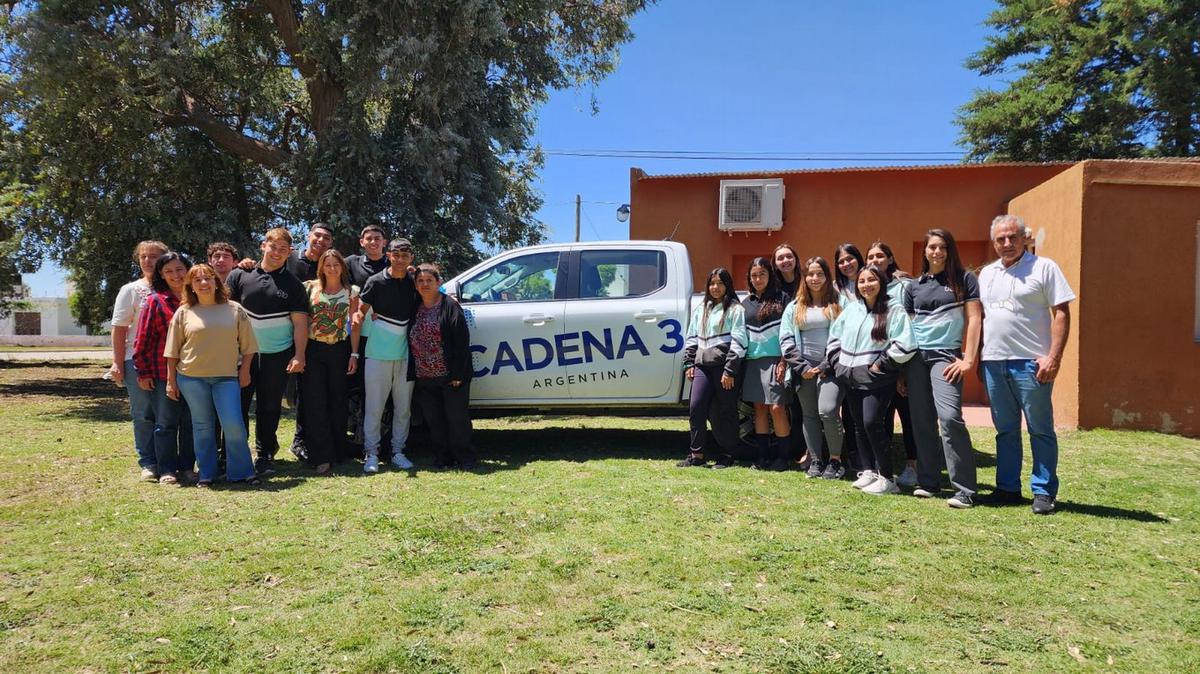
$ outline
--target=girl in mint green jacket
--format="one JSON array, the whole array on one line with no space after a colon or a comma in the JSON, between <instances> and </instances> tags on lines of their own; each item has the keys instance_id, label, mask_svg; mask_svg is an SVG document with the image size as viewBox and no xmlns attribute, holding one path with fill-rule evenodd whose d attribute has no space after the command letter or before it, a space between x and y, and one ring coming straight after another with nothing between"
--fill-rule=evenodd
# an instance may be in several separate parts
<instances>
[{"instance_id":1,"label":"girl in mint green jacket","mask_svg":"<svg viewBox=\"0 0 1200 674\"><path fill-rule=\"evenodd\" d=\"M707 275L705 296L700 304L693 310L685 342L684 365L686 375L692 383L689 410L690 432L690 451L688 456L679 462L679 467L706 466L704 447L707 436L706 423L711 423L713 434L724 455L718 459L718 465L730 465L738 442L737 421L738 384L742 374L742 363L746 353L747 335L743 310L736 297L730 272L719 266Z\"/></svg>"},{"instance_id":2,"label":"girl in mint green jacket","mask_svg":"<svg viewBox=\"0 0 1200 674\"><path fill-rule=\"evenodd\" d=\"M832 324L826 349L827 361L837 377L848 389L847 397L856 425L859 448L870 460L853 486L871 494L891 494L900 491L894 482L886 420L903 365L916 354L916 341L909 318L902 305L891 302L886 289L890 279L886 270L869 264L857 274L856 285L857 302L850 303Z\"/></svg>"}]
</instances>

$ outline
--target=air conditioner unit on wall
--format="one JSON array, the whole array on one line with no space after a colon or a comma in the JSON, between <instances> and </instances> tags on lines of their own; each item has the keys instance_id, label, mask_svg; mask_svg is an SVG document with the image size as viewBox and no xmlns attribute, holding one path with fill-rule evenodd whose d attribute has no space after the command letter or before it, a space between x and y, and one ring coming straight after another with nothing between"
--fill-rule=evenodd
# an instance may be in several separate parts
<instances>
[{"instance_id":1,"label":"air conditioner unit on wall","mask_svg":"<svg viewBox=\"0 0 1200 674\"><path fill-rule=\"evenodd\" d=\"M724 231L779 231L782 226L785 189L782 178L768 178L764 179L727 180L720 181L719 210L719 230Z\"/></svg>"}]
</instances>

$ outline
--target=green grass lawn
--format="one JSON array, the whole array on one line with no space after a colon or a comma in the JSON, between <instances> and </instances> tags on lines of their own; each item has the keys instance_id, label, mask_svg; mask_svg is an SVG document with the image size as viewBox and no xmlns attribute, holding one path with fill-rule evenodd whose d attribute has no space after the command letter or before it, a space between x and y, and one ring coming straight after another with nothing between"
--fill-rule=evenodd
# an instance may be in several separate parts
<instances>
[{"instance_id":1,"label":"green grass lawn","mask_svg":"<svg viewBox=\"0 0 1200 674\"><path fill-rule=\"evenodd\" d=\"M1026 506L953 511L940 500L864 496L848 486L786 473L676 469L686 441L685 419L523 418L478 421L476 439L485 463L479 473L391 472L364 478L355 465L323 480L285 459L280 473L259 490L172 488L138 482L122 390L101 380L98 364L0 365L0 545L0 672L198 671L503 672L601 671L926 672L1200 672L1200 441L1149 433L1085 432L1062 434L1060 513L1036 518ZM991 435L975 432L984 485L994 479ZM418 447L409 454L422 466L430 457Z\"/></svg>"}]
</instances>

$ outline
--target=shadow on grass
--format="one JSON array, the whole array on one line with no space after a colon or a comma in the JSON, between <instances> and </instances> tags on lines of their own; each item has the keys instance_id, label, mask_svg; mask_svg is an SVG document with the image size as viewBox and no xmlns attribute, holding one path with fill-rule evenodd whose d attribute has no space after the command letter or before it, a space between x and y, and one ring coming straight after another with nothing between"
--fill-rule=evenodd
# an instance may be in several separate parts
<instances>
[{"instance_id":1,"label":"shadow on grass","mask_svg":"<svg viewBox=\"0 0 1200 674\"><path fill-rule=\"evenodd\" d=\"M1126 520L1139 522L1168 524L1169 520L1148 511L1127 509L1108 505L1083 503L1061 500L1056 500L1055 513L1065 513L1076 514L1108 519ZM1033 500L1023 497L1017 502L992 502L988 496L981 496L978 505L982 507L995 508L1029 508ZM981 488L990 486L981 484Z\"/></svg>"},{"instance_id":2,"label":"shadow on grass","mask_svg":"<svg viewBox=\"0 0 1200 674\"><path fill-rule=\"evenodd\" d=\"M0 400L9 397L25 400L31 397L45 397L72 402L68 408L55 412L55 416L81 420L107 422L128 420L129 414L126 390L98 377L90 378L63 377L57 378L29 379L12 383L0 384ZM83 364L65 363L62 368L95 368L95 364ZM0 369L6 369L10 364L4 364Z\"/></svg>"},{"instance_id":3,"label":"shadow on grass","mask_svg":"<svg viewBox=\"0 0 1200 674\"><path fill-rule=\"evenodd\" d=\"M1151 523L1169 523L1168 519L1147 511L1126 509L1107 505L1082 503L1061 500L1056 502L1056 510L1067 513L1080 514L1109 519L1120 519Z\"/></svg>"},{"instance_id":4,"label":"shadow on grass","mask_svg":"<svg viewBox=\"0 0 1200 674\"><path fill-rule=\"evenodd\" d=\"M574 428L565 426L551 426L535 429L515 429L475 430L472 435L473 443L481 460L474 473L488 473L518 469L528 464L543 461L568 461L580 463L595 459L645 459L658 460L679 459L686 451L687 435L679 430ZM409 442L417 450L408 455L418 464L418 470L425 470L433 461L432 448L424 437L418 435Z\"/></svg>"},{"instance_id":5,"label":"shadow on grass","mask_svg":"<svg viewBox=\"0 0 1200 674\"><path fill-rule=\"evenodd\" d=\"M101 375L106 365L100 361L80 362L82 361L50 361L46 360L42 361L16 361L0 360L0 370L23 369L46 367L65 370L92 369L97 370Z\"/></svg>"}]
</instances>

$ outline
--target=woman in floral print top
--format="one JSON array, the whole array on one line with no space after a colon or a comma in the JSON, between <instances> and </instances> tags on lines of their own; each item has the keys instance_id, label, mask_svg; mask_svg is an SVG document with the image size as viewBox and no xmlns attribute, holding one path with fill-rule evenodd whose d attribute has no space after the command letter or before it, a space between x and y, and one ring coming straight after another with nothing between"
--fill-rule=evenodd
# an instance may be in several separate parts
<instances>
[{"instance_id":1,"label":"woman in floral print top","mask_svg":"<svg viewBox=\"0 0 1200 674\"><path fill-rule=\"evenodd\" d=\"M304 422L309 463L322 475L330 472L334 461L348 457L346 430L348 377L358 370L359 327L355 326L348 332L349 318L358 308L359 288L351 284L347 264L339 251L331 249L323 253L317 263L317 279L305 282L310 306L310 325L305 372L301 380Z\"/></svg>"}]
</instances>

